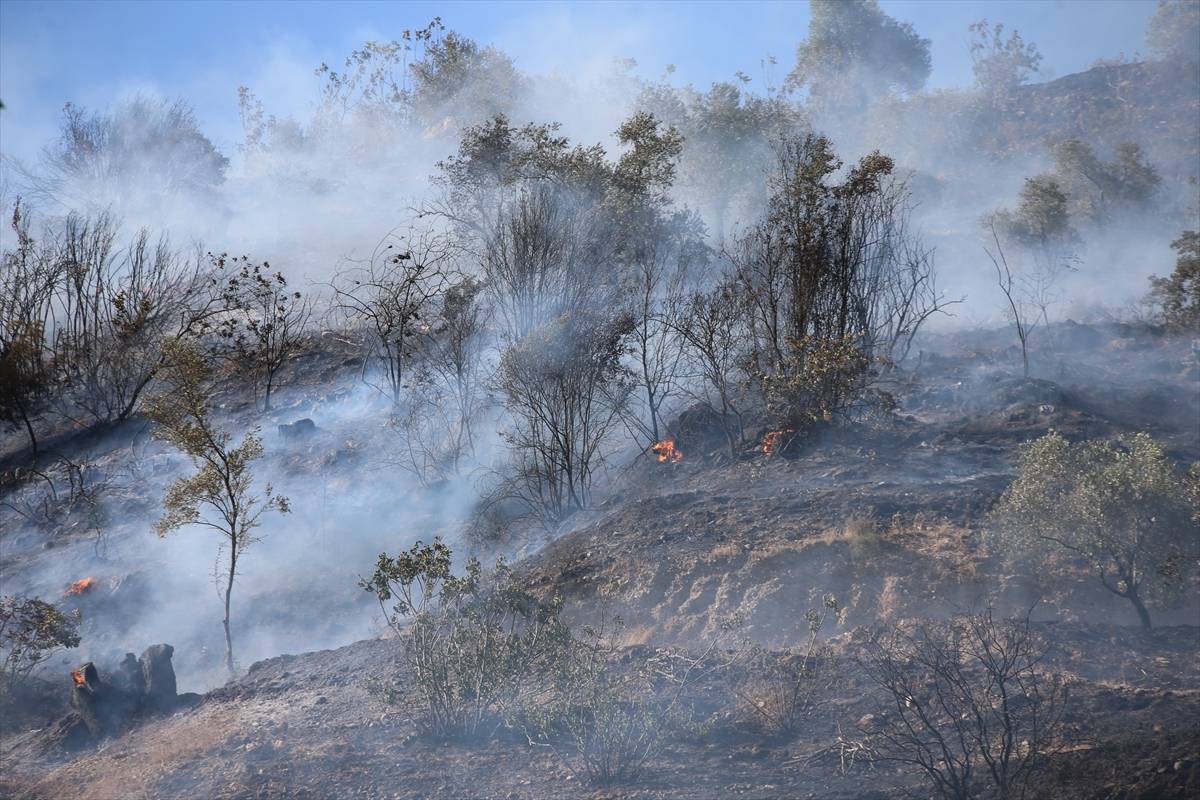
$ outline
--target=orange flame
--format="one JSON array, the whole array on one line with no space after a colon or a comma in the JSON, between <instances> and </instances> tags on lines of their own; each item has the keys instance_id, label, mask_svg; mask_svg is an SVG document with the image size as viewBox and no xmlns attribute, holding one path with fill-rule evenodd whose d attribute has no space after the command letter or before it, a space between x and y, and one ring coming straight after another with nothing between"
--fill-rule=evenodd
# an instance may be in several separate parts
<instances>
[{"instance_id":1,"label":"orange flame","mask_svg":"<svg viewBox=\"0 0 1200 800\"><path fill-rule=\"evenodd\" d=\"M652 444L651 449L656 455L657 461L662 462L676 463L682 461L684 457L682 451L676 448L673 438L668 438Z\"/></svg>"},{"instance_id":2,"label":"orange flame","mask_svg":"<svg viewBox=\"0 0 1200 800\"><path fill-rule=\"evenodd\" d=\"M795 432L795 428L790 427L785 429L766 433L763 439L761 448L763 453L768 456L774 455L779 447L781 439L786 435Z\"/></svg>"},{"instance_id":3,"label":"orange flame","mask_svg":"<svg viewBox=\"0 0 1200 800\"><path fill-rule=\"evenodd\" d=\"M65 593L67 596L79 596L91 591L95 586L96 580L93 576L89 576L72 583Z\"/></svg>"},{"instance_id":4,"label":"orange flame","mask_svg":"<svg viewBox=\"0 0 1200 800\"><path fill-rule=\"evenodd\" d=\"M87 685L82 669L73 669L70 674L76 686L81 686Z\"/></svg>"}]
</instances>

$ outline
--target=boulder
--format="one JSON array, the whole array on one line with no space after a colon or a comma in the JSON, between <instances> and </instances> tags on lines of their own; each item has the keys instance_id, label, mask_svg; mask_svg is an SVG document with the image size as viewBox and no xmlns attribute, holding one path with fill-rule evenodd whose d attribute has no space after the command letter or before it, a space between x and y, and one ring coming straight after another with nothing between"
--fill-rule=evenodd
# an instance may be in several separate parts
<instances>
[{"instance_id":1,"label":"boulder","mask_svg":"<svg viewBox=\"0 0 1200 800\"><path fill-rule=\"evenodd\" d=\"M316 432L316 426L312 419L308 418L303 418L291 423L278 425L278 431L281 436L286 439L297 439L306 438Z\"/></svg>"}]
</instances>

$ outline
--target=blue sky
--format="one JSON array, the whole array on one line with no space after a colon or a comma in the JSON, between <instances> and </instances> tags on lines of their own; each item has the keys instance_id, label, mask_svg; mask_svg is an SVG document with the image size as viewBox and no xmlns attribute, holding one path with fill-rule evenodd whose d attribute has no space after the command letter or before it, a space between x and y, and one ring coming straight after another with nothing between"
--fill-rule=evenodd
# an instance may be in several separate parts
<instances>
[{"instance_id":1,"label":"blue sky","mask_svg":"<svg viewBox=\"0 0 1200 800\"><path fill-rule=\"evenodd\" d=\"M618 56L635 58L643 75L660 76L667 64L677 65L676 81L704 87L741 69L761 82L763 57L776 55L775 81L783 80L808 23L808 3L634 2L540 3L374 2L43 2L0 0L0 95L7 107L0 115L0 151L28 159L53 135L65 100L101 109L136 91L184 97L193 104L206 130L226 153L233 149L238 135L236 92L238 84L251 84L274 111L302 113L316 95L311 69L323 61L335 66L364 39L391 39L406 27L418 27L438 15L448 27L508 52L522 69L533 72L598 70ZM1142 50L1145 27L1155 8L1154 0L1027 0L1012 2L969 0L881 0L885 10L933 40L933 87L963 86L971 81L966 26L982 17L1007 24L1041 47L1045 72L1058 76L1082 69L1098 58Z\"/></svg>"}]
</instances>

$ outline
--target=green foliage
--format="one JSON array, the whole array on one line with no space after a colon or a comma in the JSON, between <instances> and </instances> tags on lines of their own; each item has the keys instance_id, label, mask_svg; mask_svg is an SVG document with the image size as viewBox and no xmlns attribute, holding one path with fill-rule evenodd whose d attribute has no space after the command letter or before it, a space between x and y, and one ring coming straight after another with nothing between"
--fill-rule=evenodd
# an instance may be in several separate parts
<instances>
[{"instance_id":1,"label":"green foliage","mask_svg":"<svg viewBox=\"0 0 1200 800\"><path fill-rule=\"evenodd\" d=\"M111 114L89 113L83 108L67 102L64 108L59 141L45 150L41 173L33 178L37 194L61 200L68 194L82 193L95 198L102 198L117 187L125 188L154 186L170 192L211 190L223 182L228 161L202 132L194 113L183 101L168 101L138 96L121 104Z\"/></svg>"},{"instance_id":2,"label":"green foliage","mask_svg":"<svg viewBox=\"0 0 1200 800\"><path fill-rule=\"evenodd\" d=\"M943 303L935 288L929 254L907 229L907 188L893 177L894 163L889 157L874 151L845 171L828 138L809 135L786 140L780 148L766 217L740 237L732 254L749 340L750 380L762 388L771 422L779 427L806 427L815 421L845 419L887 398L874 396L865 407L862 403L876 366L888 364L893 350L902 354L921 323Z\"/></svg>"},{"instance_id":3,"label":"green foliage","mask_svg":"<svg viewBox=\"0 0 1200 800\"><path fill-rule=\"evenodd\" d=\"M429 39L423 58L413 63L410 68L414 80L413 103L419 121L426 126L436 125L444 120L454 123L455 127L476 123L512 108L524 88L524 81L507 54L492 46L481 47L470 39L451 31L442 36Z\"/></svg>"},{"instance_id":4,"label":"green foliage","mask_svg":"<svg viewBox=\"0 0 1200 800\"><path fill-rule=\"evenodd\" d=\"M176 479L168 488L163 500L164 515L155 523L155 532L162 537L179 528L195 525L215 530L222 538L228 559L224 574L224 625L226 640L226 667L232 675L234 666L230 613L231 595L239 559L247 548L257 540L255 532L265 511L290 512L290 501L267 485L261 495L255 492L251 463L263 455L262 441L253 430L235 447L232 434L217 427L211 415L212 371L211 356L196 345L182 340L171 340L164 347L166 363L161 377L164 388L147 403L146 416L155 423L154 436L178 448L191 459L196 473Z\"/></svg>"},{"instance_id":5,"label":"green foliage","mask_svg":"<svg viewBox=\"0 0 1200 800\"><path fill-rule=\"evenodd\" d=\"M1003 36L1004 24L997 24L993 27L984 19L970 25L969 30L975 36L970 45L970 50L976 82L979 88L993 98L1000 97L1026 82L1037 71L1042 58L1035 44L1025 42L1018 31L1012 30L1006 40Z\"/></svg>"},{"instance_id":6,"label":"green foliage","mask_svg":"<svg viewBox=\"0 0 1200 800\"><path fill-rule=\"evenodd\" d=\"M12 596L5 596L0 599L0 691L0 695L7 694L19 680L29 675L34 669L61 648L73 648L80 644L79 632L80 612L66 613L54 605L37 599Z\"/></svg>"},{"instance_id":7,"label":"green foliage","mask_svg":"<svg viewBox=\"0 0 1200 800\"><path fill-rule=\"evenodd\" d=\"M1185 231L1171 245L1179 253L1172 275L1165 278L1151 276L1150 280L1152 288L1148 300L1158 308L1161 322L1171 330L1183 332L1200 332L1200 233L1193 231Z\"/></svg>"},{"instance_id":8,"label":"green foliage","mask_svg":"<svg viewBox=\"0 0 1200 800\"><path fill-rule=\"evenodd\" d=\"M858 337L848 335L842 338L820 340L808 337L801 341L791 341L789 351L770 373L759 375L772 425L803 430L820 423L851 420L870 406L873 411L885 413L895 406L885 395L868 395L866 390L873 368L871 360L864 352Z\"/></svg>"},{"instance_id":9,"label":"green foliage","mask_svg":"<svg viewBox=\"0 0 1200 800\"><path fill-rule=\"evenodd\" d=\"M537 689L543 674L559 660L570 635L558 619L561 605L557 598L545 602L522 588L503 559L486 575L477 559L470 559L461 577L452 573L451 550L438 539L431 544L418 543L395 557L380 553L373 575L359 585L377 597L387 621L402 642L401 668L393 680L374 683L374 688L386 699L418 710L421 725L435 735L470 735L480 732L484 725L499 723L500 715Z\"/></svg>"},{"instance_id":10,"label":"green foliage","mask_svg":"<svg viewBox=\"0 0 1200 800\"><path fill-rule=\"evenodd\" d=\"M1047 554L1062 550L1090 565L1103 585L1112 593L1131 602L1145 627L1152 625L1147 603L1167 603L1190 586L1200 555L1200 508L1196 503L1200 470L1184 474L1175 468L1159 443L1147 434L1137 434L1120 443L1096 440L1071 444L1058 433L1051 433L1026 445L1020 453L1019 474L1001 498L993 513L996 545L1011 557L1027 559L1032 566L1052 564Z\"/></svg>"},{"instance_id":11,"label":"green foliage","mask_svg":"<svg viewBox=\"0 0 1200 800\"><path fill-rule=\"evenodd\" d=\"M1012 212L1003 211L996 214L996 223L1002 232L1014 238L1022 245L1029 248L1051 248L1056 245L1072 241L1076 235L1071 224L1069 209L1069 198L1055 178L1048 175L1040 175L1025 180L1016 209Z\"/></svg>"},{"instance_id":12,"label":"green foliage","mask_svg":"<svg viewBox=\"0 0 1200 800\"><path fill-rule=\"evenodd\" d=\"M1071 216L1078 221L1098 225L1110 222L1122 211L1143 210L1148 207L1154 197L1161 179L1154 167L1146 161L1140 146L1132 142L1122 142L1115 147L1113 161L1107 162L1097 157L1091 146L1077 139L1067 139L1054 145L1052 151L1055 162L1053 175L1069 197Z\"/></svg>"},{"instance_id":13,"label":"green foliage","mask_svg":"<svg viewBox=\"0 0 1200 800\"><path fill-rule=\"evenodd\" d=\"M900 22L884 13L875 0L810 0L811 13L808 36L798 47L796 65L787 78L787 86L793 90L807 88L811 97L819 103L852 106L892 91L913 92L923 87L931 71L930 40L919 37L910 23Z\"/></svg>"}]
</instances>

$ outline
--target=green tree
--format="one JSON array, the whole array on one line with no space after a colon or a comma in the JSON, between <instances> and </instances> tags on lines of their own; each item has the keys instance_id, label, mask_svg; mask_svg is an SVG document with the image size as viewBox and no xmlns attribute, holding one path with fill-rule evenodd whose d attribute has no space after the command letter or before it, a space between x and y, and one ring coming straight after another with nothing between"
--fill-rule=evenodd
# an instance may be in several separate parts
<instances>
[{"instance_id":1,"label":"green tree","mask_svg":"<svg viewBox=\"0 0 1200 800\"><path fill-rule=\"evenodd\" d=\"M1005 28L1003 24L990 25L984 18L968 27L974 37L970 45L970 51L976 83L980 90L995 98L1002 97L1037 73L1042 57L1035 44L1025 42L1018 31L1012 30L1006 40L1003 35Z\"/></svg>"},{"instance_id":2,"label":"green tree","mask_svg":"<svg viewBox=\"0 0 1200 800\"><path fill-rule=\"evenodd\" d=\"M1152 627L1148 604L1166 602L1188 586L1200 555L1200 490L1200 469L1194 466L1186 475L1175 468L1158 442L1144 432L1121 442L1094 440L1072 444L1054 431L1026 445L1019 456L1019 475L1003 495L994 512L996 540L1005 553L1027 557L1033 565L1047 563L1047 553L1060 549L1087 562L1108 591L1131 602L1144 628Z\"/></svg>"},{"instance_id":3,"label":"green tree","mask_svg":"<svg viewBox=\"0 0 1200 800\"><path fill-rule=\"evenodd\" d=\"M1102 225L1111 221L1122 211L1146 209L1152 201L1161 179L1156 170L1145 158L1140 146L1132 142L1121 142L1114 150L1113 161L1106 162L1097 156L1091 146L1077 139L1067 139L1055 144L1052 149L1055 165L1052 176L1069 198L1071 215L1079 222Z\"/></svg>"},{"instance_id":4,"label":"green tree","mask_svg":"<svg viewBox=\"0 0 1200 800\"><path fill-rule=\"evenodd\" d=\"M1162 321L1169 329L1180 331L1200 331L1200 234L1196 231L1185 231L1171 245L1178 253L1176 265L1171 275L1165 278L1151 276L1150 280L1152 287L1149 298L1150 302L1159 307Z\"/></svg>"},{"instance_id":5,"label":"green tree","mask_svg":"<svg viewBox=\"0 0 1200 800\"><path fill-rule=\"evenodd\" d=\"M811 99L819 105L855 109L892 91L913 92L923 87L931 72L930 41L919 36L910 23L900 22L884 13L875 0L811 0L811 13L808 36L798 47L796 65L786 80L786 87L792 90L806 89Z\"/></svg>"},{"instance_id":6,"label":"green tree","mask_svg":"<svg viewBox=\"0 0 1200 800\"><path fill-rule=\"evenodd\" d=\"M6 596L0 598L0 695L7 694L16 681L26 676L59 649L77 647L81 641L78 631L80 612L66 613L53 604L33 598Z\"/></svg>"},{"instance_id":7,"label":"green tree","mask_svg":"<svg viewBox=\"0 0 1200 800\"><path fill-rule=\"evenodd\" d=\"M251 463L263 454L262 440L253 430L235 447L232 434L220 429L212 418L212 366L208 355L192 344L177 339L165 345L166 365L162 374L163 390L149 401L146 414L155 424L155 436L178 448L190 458L197 472L176 480L169 486L163 501L164 514L154 527L159 537L191 524L212 529L221 536L228 556L223 570L224 629L226 644L226 666L231 676L235 673L230 617L232 592L239 560L247 548L259 539L255 534L265 511L290 512L288 498L275 494L269 483L261 493L255 492Z\"/></svg>"},{"instance_id":8,"label":"green tree","mask_svg":"<svg viewBox=\"0 0 1200 800\"><path fill-rule=\"evenodd\" d=\"M193 110L183 101L166 101L138 96L122 104L109 114L89 113L85 108L69 103L64 108L59 140L45 149L39 167L26 174L33 195L53 201L69 201L75 199L124 202L130 187L151 187L164 192L208 192L223 182L229 161L201 131Z\"/></svg>"}]
</instances>

